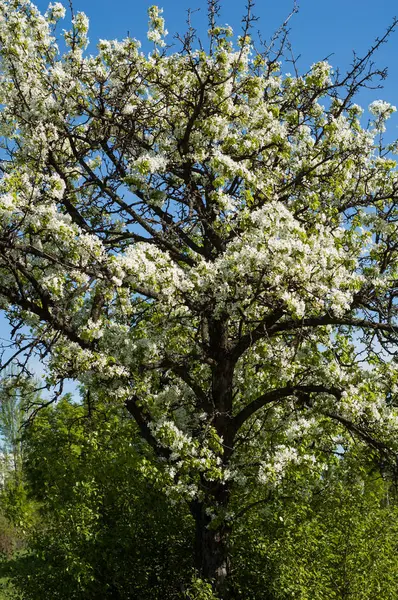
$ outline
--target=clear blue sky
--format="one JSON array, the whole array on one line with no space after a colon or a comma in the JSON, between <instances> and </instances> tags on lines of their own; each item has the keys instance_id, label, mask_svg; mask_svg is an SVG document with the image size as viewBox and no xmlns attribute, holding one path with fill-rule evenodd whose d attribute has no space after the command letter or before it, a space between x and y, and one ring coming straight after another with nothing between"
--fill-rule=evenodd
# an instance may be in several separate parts
<instances>
[{"instance_id":1,"label":"clear blue sky","mask_svg":"<svg viewBox=\"0 0 398 600\"><path fill-rule=\"evenodd\" d=\"M376 37L382 35L394 16L398 14L398 2L394 0L333 0L301 0L299 13L290 21L292 43L296 55L301 55L299 66L304 72L313 63L328 56L332 66L349 67L353 49L360 55L365 53ZM149 51L150 47L146 42L147 20L147 9L155 0L74 0L74 11L84 11L90 19L90 34L91 46L89 52L95 53L95 45L98 39L124 38L127 33L143 42L143 49ZM398 31L392 35L389 43L380 50L375 57L378 67L388 67L389 75L383 90L363 93L358 101L365 106L374 99L382 98L398 106ZM175 32L184 33L187 8L200 9L194 16L194 24L200 32L206 32L206 0L164 0L157 4L163 8L169 34L168 41L172 42ZM258 0L255 12L259 19L256 25L266 39L270 36L290 12L293 4L291 0ZM245 9L245 0L224 0L221 12L221 21L230 25L238 32ZM390 124L390 137L398 137L398 116ZM0 337L8 337L8 327L0 314ZM35 3L44 12L48 5L47 1L40 0Z\"/></svg>"}]
</instances>

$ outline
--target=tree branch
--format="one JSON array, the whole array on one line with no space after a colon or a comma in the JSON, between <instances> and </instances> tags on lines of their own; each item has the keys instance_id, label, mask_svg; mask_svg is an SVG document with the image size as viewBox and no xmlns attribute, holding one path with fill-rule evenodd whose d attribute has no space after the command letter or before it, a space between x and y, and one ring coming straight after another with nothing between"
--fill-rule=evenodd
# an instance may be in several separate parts
<instances>
[{"instance_id":1,"label":"tree branch","mask_svg":"<svg viewBox=\"0 0 398 600\"><path fill-rule=\"evenodd\" d=\"M371 321L367 319L344 317L335 317L328 315L297 320L286 320L278 323L284 312L281 310L273 313L258 324L256 328L242 336L240 340L236 343L232 353L236 361L240 358L245 351L257 341L266 337L269 338L284 332L295 331L300 329L325 326L330 325L355 327L361 329L366 329L388 333L396 333L398 337L398 325L395 326L390 323L383 323Z\"/></svg>"},{"instance_id":2,"label":"tree branch","mask_svg":"<svg viewBox=\"0 0 398 600\"><path fill-rule=\"evenodd\" d=\"M345 417L333 412L327 411L321 411L322 414L340 423L347 429L367 443L370 446L384 453L387 452L391 453L391 448L383 442L374 438L371 434Z\"/></svg>"},{"instance_id":3,"label":"tree branch","mask_svg":"<svg viewBox=\"0 0 398 600\"><path fill-rule=\"evenodd\" d=\"M336 387L330 387L323 385L291 385L269 391L263 394L248 404L233 418L232 425L234 436L242 425L256 412L268 404L293 395L297 392L310 394L311 393L320 393L332 395L339 399L341 398L342 390Z\"/></svg>"},{"instance_id":4,"label":"tree branch","mask_svg":"<svg viewBox=\"0 0 398 600\"><path fill-rule=\"evenodd\" d=\"M167 459L170 457L171 451L167 448L162 447L158 442L152 433L147 420L142 409L138 404L138 396L133 396L125 401L125 406L127 410L135 420L140 430L142 436L153 449L158 457Z\"/></svg>"}]
</instances>

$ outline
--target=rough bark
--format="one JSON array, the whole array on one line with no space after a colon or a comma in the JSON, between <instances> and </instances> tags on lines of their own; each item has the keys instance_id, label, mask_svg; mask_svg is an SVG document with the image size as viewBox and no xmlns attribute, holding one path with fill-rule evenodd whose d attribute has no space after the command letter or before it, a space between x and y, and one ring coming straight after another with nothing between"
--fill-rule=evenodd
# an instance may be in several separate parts
<instances>
[{"instance_id":1,"label":"rough bark","mask_svg":"<svg viewBox=\"0 0 398 600\"><path fill-rule=\"evenodd\" d=\"M231 530L230 525L223 521L214 526L211 516L206 510L208 508L214 509L216 500L214 497L213 502L202 502L196 501L191 504L191 511L195 521L195 564L197 572L202 579L211 582L214 590L221 599L226 600L231 599L231 592L230 573L231 573L229 540ZM218 508L220 508L220 502L227 505L229 497L228 490L219 488L216 494L218 498Z\"/></svg>"}]
</instances>

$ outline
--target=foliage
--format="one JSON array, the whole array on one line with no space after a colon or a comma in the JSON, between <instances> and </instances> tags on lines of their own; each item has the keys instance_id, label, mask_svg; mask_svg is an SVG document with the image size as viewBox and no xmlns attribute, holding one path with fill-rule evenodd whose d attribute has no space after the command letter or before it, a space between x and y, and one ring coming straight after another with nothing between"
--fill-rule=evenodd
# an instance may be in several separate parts
<instances>
[{"instance_id":1,"label":"foliage","mask_svg":"<svg viewBox=\"0 0 398 600\"><path fill-rule=\"evenodd\" d=\"M202 580L194 577L189 588L185 593L184 596L187 600L217 600L213 593L212 586Z\"/></svg>"},{"instance_id":2,"label":"foliage","mask_svg":"<svg viewBox=\"0 0 398 600\"><path fill-rule=\"evenodd\" d=\"M398 598L395 574L398 567L396 544L398 529L398 507L394 490L383 479L377 470L369 473L369 466L361 460L345 457L326 477L317 493L281 499L275 498L256 508L241 522L234 533L237 571L236 578L236 587L240 592L239 598L246 599L268 598L272 600L327 600L331 599L380 600ZM263 596L259 590L269 590L269 596Z\"/></svg>"},{"instance_id":3,"label":"foliage","mask_svg":"<svg viewBox=\"0 0 398 600\"><path fill-rule=\"evenodd\" d=\"M56 407L43 410L26 432L25 441L25 474L31 495L41 504L40 520L31 532L28 553L18 558L11 570L15 584L20 589L25 600L47 597L67 599L91 600L95 598L143 598L176 598L190 569L190 522L185 510L170 504L161 492L157 481L144 476L145 459L137 453L137 444L131 443L132 422L106 407L98 408L93 415L87 416L87 407L75 405L65 397Z\"/></svg>"},{"instance_id":4,"label":"foliage","mask_svg":"<svg viewBox=\"0 0 398 600\"><path fill-rule=\"evenodd\" d=\"M13 368L9 368L0 380L0 431L2 451L1 456L0 524L0 599L15 598L16 591L10 580L10 565L15 558L26 551L26 538L27 530L37 522L37 516L36 503L28 498L22 465L23 456L22 439L23 426L35 404L41 404L40 395L37 391L37 382L26 376L22 376Z\"/></svg>"}]
</instances>

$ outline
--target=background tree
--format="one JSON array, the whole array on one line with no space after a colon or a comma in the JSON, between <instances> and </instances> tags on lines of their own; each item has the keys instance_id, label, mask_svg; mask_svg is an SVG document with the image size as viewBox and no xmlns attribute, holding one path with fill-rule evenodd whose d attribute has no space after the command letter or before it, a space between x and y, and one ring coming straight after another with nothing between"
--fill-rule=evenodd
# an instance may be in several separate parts
<instances>
[{"instance_id":1,"label":"background tree","mask_svg":"<svg viewBox=\"0 0 398 600\"><path fill-rule=\"evenodd\" d=\"M71 377L88 386L94 406L101 396L128 410L153 454L147 470L156 469L170 498L188 504L196 525L194 561L198 571L224 599L232 595L230 535L242 511L259 495L266 496L298 472L310 479L322 478L329 454L355 437L371 447L385 464L395 465L397 418L396 322L397 318L397 174L392 145L383 144L385 121L396 108L380 100L371 103L371 121L364 127L354 94L386 72L374 68L372 54L391 32L396 22L363 58L355 57L349 73L335 73L325 61L315 63L307 74L283 76L279 70L286 30L266 49L250 38L251 2L241 35L234 43L230 28L217 24L217 3L209 2L209 44L200 45L191 26L177 49L166 48L164 22L157 7L150 8L149 38L155 46L148 57L135 39L99 42L97 55L86 55L88 20L81 12L73 16L72 28L63 35L67 50L60 55L53 29L66 10L56 2L43 17L27 0L0 1L1 106L0 127L4 157L0 196L0 300L14 327L18 352L26 352L27 337L18 332L23 323L31 328L31 347L47 360L49 386Z\"/></svg>"},{"instance_id":2,"label":"background tree","mask_svg":"<svg viewBox=\"0 0 398 600\"><path fill-rule=\"evenodd\" d=\"M26 529L31 526L35 519L35 503L28 499L23 468L22 436L23 424L28 419L29 408L36 404L43 404L37 389L37 382L21 375L14 367L7 369L0 381L0 424L1 458L0 521L0 599L15 598L15 591L7 576L9 561L26 547Z\"/></svg>"},{"instance_id":3,"label":"background tree","mask_svg":"<svg viewBox=\"0 0 398 600\"><path fill-rule=\"evenodd\" d=\"M2 440L2 444L5 464L7 471L12 471L13 477L17 479L20 474L22 466L22 432L24 423L28 420L30 412L36 407L43 405L43 400L37 390L39 385L38 381L19 374L16 367L12 367L5 371L0 382L0 435Z\"/></svg>"},{"instance_id":4,"label":"background tree","mask_svg":"<svg viewBox=\"0 0 398 600\"><path fill-rule=\"evenodd\" d=\"M92 600L96 598L129 599L175 598L181 595L193 569L191 543L192 523L188 512L170 504L155 471L152 477L143 474L147 460L139 437L132 437L131 421L121 414L120 408L98 404L93 412L89 413L85 404L76 405L65 396L54 408L43 409L26 431L24 438L24 472L28 496L38 504L40 517L34 525L30 524L26 551L9 564L8 571L15 585L26 600L47 596L61 599Z\"/></svg>"}]
</instances>

